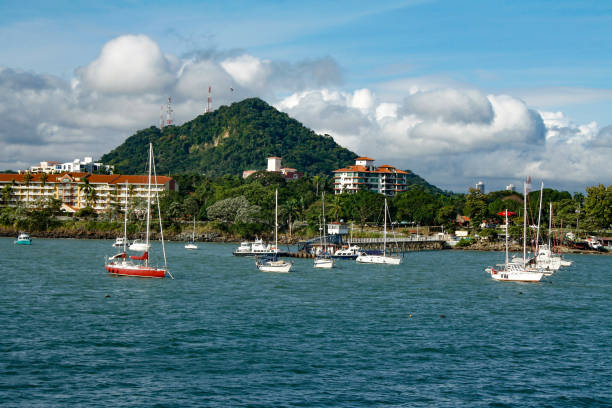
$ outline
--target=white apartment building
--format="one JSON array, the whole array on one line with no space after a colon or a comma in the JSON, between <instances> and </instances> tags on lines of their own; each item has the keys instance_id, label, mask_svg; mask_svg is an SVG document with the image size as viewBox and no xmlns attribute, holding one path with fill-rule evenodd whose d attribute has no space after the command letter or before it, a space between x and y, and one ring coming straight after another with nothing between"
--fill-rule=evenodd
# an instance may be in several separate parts
<instances>
[{"instance_id":1,"label":"white apartment building","mask_svg":"<svg viewBox=\"0 0 612 408\"><path fill-rule=\"evenodd\" d=\"M45 181L43 174L30 174L31 179L27 181L26 174L0 174L0 189L2 202L11 206L21 205L34 206L37 201L42 198L52 198L61 200L63 209L69 212L74 212L89 205L98 212L106 211L114 205L119 205L124 209L126 202L126 191L127 193L127 200L133 203L136 198L146 200L148 196L148 176L132 175L99 175L80 172L77 173L48 174ZM167 190L178 191L178 185L171 177L157 176L157 183L151 185L151 198L155 199L160 192ZM87 183L96 194L88 193ZM7 204L5 197L5 191L10 191Z\"/></svg>"},{"instance_id":2,"label":"white apartment building","mask_svg":"<svg viewBox=\"0 0 612 408\"><path fill-rule=\"evenodd\" d=\"M406 191L409 172L403 171L389 165L385 165L378 167L374 167L374 159L367 157L360 157L355 160L355 165L340 169L334 171L334 186L335 194L341 194L345 192L354 193L360 190L370 191L380 193L389 196L393 196L399 192Z\"/></svg>"},{"instance_id":3,"label":"white apartment building","mask_svg":"<svg viewBox=\"0 0 612 408\"><path fill-rule=\"evenodd\" d=\"M84 160L75 159L71 162L62 163L55 161L41 161L39 166L33 166L29 168L30 173L45 173L52 174L66 172L78 172L93 173L102 170L112 173L114 169L114 165L105 165L100 162L94 162L92 157L85 157Z\"/></svg>"}]
</instances>

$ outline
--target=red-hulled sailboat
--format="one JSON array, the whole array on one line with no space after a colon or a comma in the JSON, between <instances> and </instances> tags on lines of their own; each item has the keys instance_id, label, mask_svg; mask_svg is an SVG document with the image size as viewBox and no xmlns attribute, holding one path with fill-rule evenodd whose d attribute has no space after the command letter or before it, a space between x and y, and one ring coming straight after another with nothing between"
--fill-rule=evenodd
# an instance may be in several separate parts
<instances>
[{"instance_id":1,"label":"red-hulled sailboat","mask_svg":"<svg viewBox=\"0 0 612 408\"><path fill-rule=\"evenodd\" d=\"M157 194L158 213L160 225L162 248L164 263L164 267L158 267L149 265L149 252L145 251L142 255L128 256L126 247L127 243L127 220L128 216L127 185L126 186L126 205L124 225L124 242L123 251L113 256L108 258L105 267L106 270L113 275L155 278L163 278L167 274L172 277L168 270L167 266L161 219L161 215L159 211L159 197ZM156 180L155 166L153 158L153 148L150 142L149 147L148 180L147 215L145 248L150 248L149 243L151 200L151 183L152 171Z\"/></svg>"}]
</instances>

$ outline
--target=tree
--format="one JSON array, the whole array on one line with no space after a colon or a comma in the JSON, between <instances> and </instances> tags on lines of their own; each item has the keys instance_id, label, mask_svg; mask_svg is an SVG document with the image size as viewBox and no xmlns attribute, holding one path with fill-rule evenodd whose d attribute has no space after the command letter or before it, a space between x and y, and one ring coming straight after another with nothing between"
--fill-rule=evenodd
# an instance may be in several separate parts
<instances>
[{"instance_id":1,"label":"tree","mask_svg":"<svg viewBox=\"0 0 612 408\"><path fill-rule=\"evenodd\" d=\"M409 191L403 192L396 195L391 204L395 210L394 219L398 221L411 221L419 223L422 225L431 225L435 220L437 212L443 205L439 195L431 194L422 187L418 187Z\"/></svg>"},{"instance_id":2,"label":"tree","mask_svg":"<svg viewBox=\"0 0 612 408\"><path fill-rule=\"evenodd\" d=\"M337 221L343 216L344 195L340 194L341 195L334 195L331 201L328 205L329 205L329 214L332 220Z\"/></svg>"},{"instance_id":3,"label":"tree","mask_svg":"<svg viewBox=\"0 0 612 408\"><path fill-rule=\"evenodd\" d=\"M479 226L483 220L487 218L488 214L488 207L485 195L479 190L474 188L470 188L469 193L466 198L466 203L464 209L464 213L470 218L472 226Z\"/></svg>"},{"instance_id":4,"label":"tree","mask_svg":"<svg viewBox=\"0 0 612 408\"><path fill-rule=\"evenodd\" d=\"M29 186L33 178L33 177L30 172L26 172L24 176L24 184L26 187L26 208L29 204Z\"/></svg>"},{"instance_id":5,"label":"tree","mask_svg":"<svg viewBox=\"0 0 612 408\"><path fill-rule=\"evenodd\" d=\"M608 228L612 223L612 184L606 187L602 184L586 188L587 194L584 205L584 212L589 225L596 228Z\"/></svg>"},{"instance_id":6,"label":"tree","mask_svg":"<svg viewBox=\"0 0 612 408\"><path fill-rule=\"evenodd\" d=\"M288 199L282 207L283 212L288 218L289 233L289 237L293 236L292 235L292 220L300 214L300 204L298 200L294 197Z\"/></svg>"},{"instance_id":7,"label":"tree","mask_svg":"<svg viewBox=\"0 0 612 408\"><path fill-rule=\"evenodd\" d=\"M2 195L3 201L7 207L8 205L9 207L10 203L11 197L13 193L13 186L10 184L6 184L2 189Z\"/></svg>"},{"instance_id":8,"label":"tree","mask_svg":"<svg viewBox=\"0 0 612 408\"><path fill-rule=\"evenodd\" d=\"M89 182L89 175L87 175L83 178L83 182L79 187L79 188L82 194L85 198L87 207L88 206L90 206L90 195L93 188Z\"/></svg>"},{"instance_id":9,"label":"tree","mask_svg":"<svg viewBox=\"0 0 612 408\"><path fill-rule=\"evenodd\" d=\"M78 210L75 214L76 217L89 218L93 218L97 217L97 214L95 210L91 207L87 206L82 208Z\"/></svg>"},{"instance_id":10,"label":"tree","mask_svg":"<svg viewBox=\"0 0 612 408\"><path fill-rule=\"evenodd\" d=\"M48 180L48 174L44 172L43 171L40 178L42 187L45 187Z\"/></svg>"},{"instance_id":11,"label":"tree","mask_svg":"<svg viewBox=\"0 0 612 408\"><path fill-rule=\"evenodd\" d=\"M260 207L256 206L251 206L248 201L244 196L240 196L222 200L217 202L209 207L207 210L208 217L225 223L235 223L233 222L247 223L255 221L255 215L260 211Z\"/></svg>"},{"instance_id":12,"label":"tree","mask_svg":"<svg viewBox=\"0 0 612 408\"><path fill-rule=\"evenodd\" d=\"M356 193L350 195L352 200L351 206L352 212L351 217L358 220L362 231L367 221L379 214L382 214L384 203L384 196L380 194L368 191L361 190Z\"/></svg>"}]
</instances>

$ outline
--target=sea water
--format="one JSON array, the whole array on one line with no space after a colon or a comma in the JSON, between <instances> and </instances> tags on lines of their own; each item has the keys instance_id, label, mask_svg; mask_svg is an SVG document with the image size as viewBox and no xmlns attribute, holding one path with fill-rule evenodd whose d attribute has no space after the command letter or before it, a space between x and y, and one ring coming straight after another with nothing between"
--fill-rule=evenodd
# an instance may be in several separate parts
<instances>
[{"instance_id":1,"label":"sea water","mask_svg":"<svg viewBox=\"0 0 612 408\"><path fill-rule=\"evenodd\" d=\"M34 239L31 247L13 245L13 239L1 238L0 247L0 405L8 407L98 406L111 407L391 407L434 406L457 407L543 407L610 406L612 402L612 256L568 255L575 263L537 284L495 282L483 270L504 260L503 252L430 251L406 253L400 266L357 264L353 261L338 261L335 270L313 269L313 259L297 259L290 274L259 273L252 258L232 257L233 244L200 243L197 251L184 250L182 242L167 244L167 258L174 280L112 277L104 271L104 256L113 254L112 241ZM152 251L159 254L160 245L156 243Z\"/></svg>"}]
</instances>

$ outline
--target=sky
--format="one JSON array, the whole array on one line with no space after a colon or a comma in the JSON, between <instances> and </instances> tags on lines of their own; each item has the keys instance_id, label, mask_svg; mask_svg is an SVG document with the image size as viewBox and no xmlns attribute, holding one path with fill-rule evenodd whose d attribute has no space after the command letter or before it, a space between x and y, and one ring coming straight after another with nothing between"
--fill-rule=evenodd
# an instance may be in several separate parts
<instances>
[{"instance_id":1,"label":"sky","mask_svg":"<svg viewBox=\"0 0 612 408\"><path fill-rule=\"evenodd\" d=\"M462 193L482 180L487 191L501 190L512 182L519 189L527 175L548 187L582 193L587 185L612 184L612 46L612 2L580 0L530 1L475 0L333 1L173 1L109 0L105 2L1 0L0 15L0 169L24 169L45 160L67 161L88 156L98 157L116 147L136 131L159 123L161 107L172 96L175 122L181 124L204 112L209 85L212 89L213 108L257 96L318 132L332 135L339 144L383 164L411 170L443 189Z\"/></svg>"}]
</instances>

